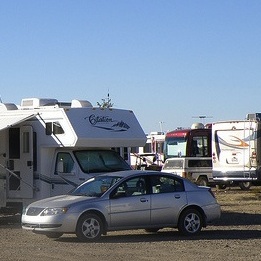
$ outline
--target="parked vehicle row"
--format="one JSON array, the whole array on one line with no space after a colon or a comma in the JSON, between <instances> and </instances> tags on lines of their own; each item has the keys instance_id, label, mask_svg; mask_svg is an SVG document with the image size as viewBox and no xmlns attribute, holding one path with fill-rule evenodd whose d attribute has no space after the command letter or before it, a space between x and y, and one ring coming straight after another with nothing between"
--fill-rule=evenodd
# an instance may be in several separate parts
<instances>
[{"instance_id":1,"label":"parked vehicle row","mask_svg":"<svg viewBox=\"0 0 261 261\"><path fill-rule=\"evenodd\" d=\"M257 183L261 181L261 163L261 139L259 134L261 130L261 116L258 112L254 114L248 114L245 120L236 120L216 122L205 126L202 124L195 124L189 129L179 129L166 133L164 145L164 152L165 162L162 168L165 171L175 173L189 179L198 184L203 185L217 184L221 188L227 185L237 185L244 190L249 189L252 183Z\"/></svg>"}]
</instances>

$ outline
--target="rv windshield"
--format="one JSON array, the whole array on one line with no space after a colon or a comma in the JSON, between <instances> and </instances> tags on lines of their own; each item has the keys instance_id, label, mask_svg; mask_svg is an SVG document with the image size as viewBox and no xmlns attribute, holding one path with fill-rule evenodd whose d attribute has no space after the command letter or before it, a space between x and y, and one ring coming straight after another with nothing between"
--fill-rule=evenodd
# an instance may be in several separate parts
<instances>
[{"instance_id":1,"label":"rv windshield","mask_svg":"<svg viewBox=\"0 0 261 261\"><path fill-rule=\"evenodd\" d=\"M186 156L186 148L187 142L186 138L182 137L172 137L168 138L166 137L164 144L164 157L165 159L173 157L179 157Z\"/></svg>"},{"instance_id":2,"label":"rv windshield","mask_svg":"<svg viewBox=\"0 0 261 261\"><path fill-rule=\"evenodd\" d=\"M83 150L81 151L75 151L74 154L83 172L88 173L94 173L111 172L125 170L130 170L131 168L121 156L116 152L112 150Z\"/></svg>"}]
</instances>

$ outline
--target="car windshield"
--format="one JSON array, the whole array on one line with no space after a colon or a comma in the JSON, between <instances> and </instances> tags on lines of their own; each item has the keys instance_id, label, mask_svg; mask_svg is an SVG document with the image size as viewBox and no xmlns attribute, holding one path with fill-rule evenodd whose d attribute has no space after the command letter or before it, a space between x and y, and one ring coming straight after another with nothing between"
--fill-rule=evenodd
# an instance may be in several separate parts
<instances>
[{"instance_id":1,"label":"car windshield","mask_svg":"<svg viewBox=\"0 0 261 261\"><path fill-rule=\"evenodd\" d=\"M117 152L110 150L93 150L86 151L88 150L84 151L75 151L74 154L83 172L88 173L109 172L119 171L124 170L130 170L131 168L126 162Z\"/></svg>"},{"instance_id":2,"label":"car windshield","mask_svg":"<svg viewBox=\"0 0 261 261\"><path fill-rule=\"evenodd\" d=\"M87 181L81 185L77 187L77 188L70 192L71 195L80 196L99 197L103 195L108 189L109 188L119 180L121 179L121 177L113 176L98 176L93 178L92 178Z\"/></svg>"}]
</instances>

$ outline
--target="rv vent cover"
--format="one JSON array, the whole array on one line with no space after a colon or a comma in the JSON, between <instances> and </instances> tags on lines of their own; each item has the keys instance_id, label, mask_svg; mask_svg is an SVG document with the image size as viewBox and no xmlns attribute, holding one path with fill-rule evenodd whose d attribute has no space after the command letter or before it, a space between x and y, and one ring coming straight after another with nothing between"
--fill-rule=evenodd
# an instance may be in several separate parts
<instances>
[{"instance_id":1,"label":"rv vent cover","mask_svg":"<svg viewBox=\"0 0 261 261\"><path fill-rule=\"evenodd\" d=\"M191 129L204 129L204 124L200 123L193 123L191 127Z\"/></svg>"},{"instance_id":2,"label":"rv vent cover","mask_svg":"<svg viewBox=\"0 0 261 261\"><path fill-rule=\"evenodd\" d=\"M24 98L26 99L22 99L21 106L23 108L38 108L42 106L53 106L57 104L59 102L55 99L47 99L31 98Z\"/></svg>"},{"instance_id":3,"label":"rv vent cover","mask_svg":"<svg viewBox=\"0 0 261 261\"><path fill-rule=\"evenodd\" d=\"M91 103L89 101L85 100L79 100L73 99L71 105L72 108L85 107L93 107Z\"/></svg>"},{"instance_id":4,"label":"rv vent cover","mask_svg":"<svg viewBox=\"0 0 261 261\"><path fill-rule=\"evenodd\" d=\"M261 113L250 113L252 114L247 114L246 119L249 120L255 120L260 121L261 119Z\"/></svg>"},{"instance_id":5,"label":"rv vent cover","mask_svg":"<svg viewBox=\"0 0 261 261\"><path fill-rule=\"evenodd\" d=\"M0 103L0 113L2 111L13 110L17 110L18 109L16 105L12 103Z\"/></svg>"}]
</instances>

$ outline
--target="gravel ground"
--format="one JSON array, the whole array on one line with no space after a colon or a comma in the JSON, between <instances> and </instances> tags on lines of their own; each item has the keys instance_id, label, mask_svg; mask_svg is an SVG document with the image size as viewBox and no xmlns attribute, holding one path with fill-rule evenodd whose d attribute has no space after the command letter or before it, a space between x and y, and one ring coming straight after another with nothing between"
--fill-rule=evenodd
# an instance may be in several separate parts
<instances>
[{"instance_id":1,"label":"gravel ground","mask_svg":"<svg viewBox=\"0 0 261 261\"><path fill-rule=\"evenodd\" d=\"M64 235L59 239L53 240L41 235L36 235L29 231L22 230L20 226L20 215L10 216L0 216L0 247L1 251L0 260L64 260L81 260L95 261L97 260L118 261L130 259L133 260L162 260L166 261L171 260L245 260L261 260L261 253L260 249L261 243L261 187L253 187L248 191L243 191L238 188L233 188L225 190L213 190L222 208L222 218L214 224L202 230L201 235L191 238L185 237L180 235L177 230L164 229L155 234L150 234L141 230L114 232L110 232L97 243L82 243L77 241L76 236L72 235Z\"/></svg>"}]
</instances>

